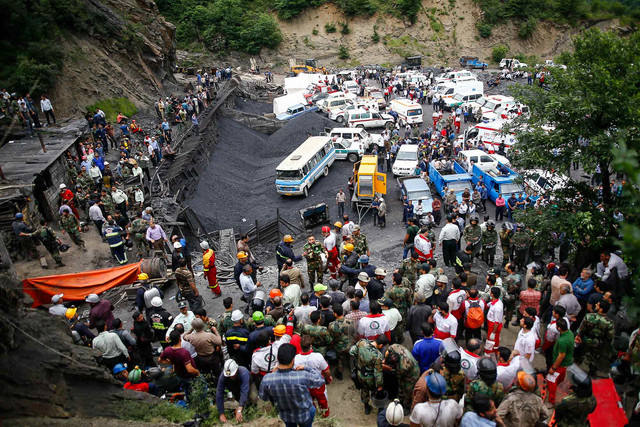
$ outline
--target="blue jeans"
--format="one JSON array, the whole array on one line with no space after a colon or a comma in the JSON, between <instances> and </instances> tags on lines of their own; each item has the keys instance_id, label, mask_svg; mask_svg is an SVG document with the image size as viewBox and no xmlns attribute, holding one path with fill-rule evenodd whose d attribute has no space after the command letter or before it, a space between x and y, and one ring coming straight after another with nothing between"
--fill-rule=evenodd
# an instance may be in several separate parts
<instances>
[{"instance_id":1,"label":"blue jeans","mask_svg":"<svg viewBox=\"0 0 640 427\"><path fill-rule=\"evenodd\" d=\"M313 424L314 419L316 412L315 406L312 405L309 411L309 416L307 420L303 422L295 423L296 422L292 423L285 422L285 427L311 427Z\"/></svg>"}]
</instances>

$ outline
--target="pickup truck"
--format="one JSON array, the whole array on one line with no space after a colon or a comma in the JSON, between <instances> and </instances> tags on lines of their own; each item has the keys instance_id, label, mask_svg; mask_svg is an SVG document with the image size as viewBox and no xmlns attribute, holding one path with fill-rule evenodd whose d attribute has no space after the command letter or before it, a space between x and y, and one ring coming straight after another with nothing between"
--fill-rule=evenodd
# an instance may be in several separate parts
<instances>
[{"instance_id":1,"label":"pickup truck","mask_svg":"<svg viewBox=\"0 0 640 427\"><path fill-rule=\"evenodd\" d=\"M506 68L510 68L514 70L528 68L528 64L521 62L517 59L513 59L503 58L500 62L500 67L501 69Z\"/></svg>"},{"instance_id":2,"label":"pickup truck","mask_svg":"<svg viewBox=\"0 0 640 427\"><path fill-rule=\"evenodd\" d=\"M497 167L484 170L474 164L472 170L472 177L473 183L484 182L487 190L488 198L495 202L499 194L502 194L503 198L507 199L513 194L518 194L524 191L520 183L522 180L518 174L503 164L499 162Z\"/></svg>"},{"instance_id":3,"label":"pickup truck","mask_svg":"<svg viewBox=\"0 0 640 427\"><path fill-rule=\"evenodd\" d=\"M413 205L417 206L419 201L422 201L423 213L432 212L432 206L433 198L429 186L423 178L415 176L410 176L406 177L400 177L396 179L401 191L401 198L406 195L408 200L412 201Z\"/></svg>"},{"instance_id":4,"label":"pickup truck","mask_svg":"<svg viewBox=\"0 0 640 427\"><path fill-rule=\"evenodd\" d=\"M467 67L470 69L479 68L485 70L488 66L488 64L483 62L477 57L468 57L464 56L460 58L460 66L463 67Z\"/></svg>"},{"instance_id":5,"label":"pickup truck","mask_svg":"<svg viewBox=\"0 0 640 427\"><path fill-rule=\"evenodd\" d=\"M440 161L434 160L429 163L428 171L430 179L436 190L443 198L446 195L447 191L453 190L459 203L462 201L462 194L466 188L471 192L473 188L472 176L467 173L455 160L452 164L452 169L446 170L443 168L439 168Z\"/></svg>"},{"instance_id":6,"label":"pickup truck","mask_svg":"<svg viewBox=\"0 0 640 427\"><path fill-rule=\"evenodd\" d=\"M276 116L276 119L281 121L288 120L292 119L306 112L319 110L317 106L310 106L301 104L297 104L288 108L286 112Z\"/></svg>"}]
</instances>

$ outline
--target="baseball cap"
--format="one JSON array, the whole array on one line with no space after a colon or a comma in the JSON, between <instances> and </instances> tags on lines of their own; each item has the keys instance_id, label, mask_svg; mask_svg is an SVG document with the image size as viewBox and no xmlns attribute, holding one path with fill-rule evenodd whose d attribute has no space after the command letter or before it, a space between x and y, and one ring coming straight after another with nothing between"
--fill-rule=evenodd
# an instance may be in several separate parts
<instances>
[{"instance_id":1,"label":"baseball cap","mask_svg":"<svg viewBox=\"0 0 640 427\"><path fill-rule=\"evenodd\" d=\"M51 301L54 305L55 304L65 295L61 293L62 294L57 294L53 296L52 295Z\"/></svg>"},{"instance_id":2,"label":"baseball cap","mask_svg":"<svg viewBox=\"0 0 640 427\"><path fill-rule=\"evenodd\" d=\"M239 310L235 310L232 312L231 319L234 322L240 321L239 320L243 319L243 313Z\"/></svg>"},{"instance_id":3,"label":"baseball cap","mask_svg":"<svg viewBox=\"0 0 640 427\"><path fill-rule=\"evenodd\" d=\"M389 298L382 298L378 300L378 302L381 306L392 307L393 305L393 301Z\"/></svg>"},{"instance_id":4,"label":"baseball cap","mask_svg":"<svg viewBox=\"0 0 640 427\"><path fill-rule=\"evenodd\" d=\"M318 283L314 285L314 292L326 291L328 288L324 284Z\"/></svg>"},{"instance_id":5,"label":"baseball cap","mask_svg":"<svg viewBox=\"0 0 640 427\"><path fill-rule=\"evenodd\" d=\"M274 335L277 336L283 336L286 332L286 326L284 325L277 325L274 329Z\"/></svg>"},{"instance_id":6,"label":"baseball cap","mask_svg":"<svg viewBox=\"0 0 640 427\"><path fill-rule=\"evenodd\" d=\"M360 225L356 225L358 224L354 225L353 230L353 231L357 231L361 230L361 229Z\"/></svg>"},{"instance_id":7,"label":"baseball cap","mask_svg":"<svg viewBox=\"0 0 640 427\"><path fill-rule=\"evenodd\" d=\"M183 300L178 303L178 307L179 309L186 308L188 305L187 301Z\"/></svg>"}]
</instances>

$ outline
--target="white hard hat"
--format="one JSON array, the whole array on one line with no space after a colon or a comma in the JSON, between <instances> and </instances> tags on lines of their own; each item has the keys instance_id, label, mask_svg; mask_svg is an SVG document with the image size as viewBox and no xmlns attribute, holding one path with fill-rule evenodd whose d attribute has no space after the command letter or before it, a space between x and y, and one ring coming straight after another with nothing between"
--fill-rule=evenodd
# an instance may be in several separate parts
<instances>
[{"instance_id":1,"label":"white hard hat","mask_svg":"<svg viewBox=\"0 0 640 427\"><path fill-rule=\"evenodd\" d=\"M58 188L63 189L67 187L66 184L63 183L58 186L60 187Z\"/></svg>"},{"instance_id":2,"label":"white hard hat","mask_svg":"<svg viewBox=\"0 0 640 427\"><path fill-rule=\"evenodd\" d=\"M398 399L396 399L388 405L386 412L386 419L389 424L393 426L399 425L403 421L404 415L403 408Z\"/></svg>"},{"instance_id":3,"label":"white hard hat","mask_svg":"<svg viewBox=\"0 0 640 427\"><path fill-rule=\"evenodd\" d=\"M225 362L223 370L223 375L226 377L231 377L235 375L237 373L238 369L238 365L236 361L232 359L229 359Z\"/></svg>"},{"instance_id":4,"label":"white hard hat","mask_svg":"<svg viewBox=\"0 0 640 427\"><path fill-rule=\"evenodd\" d=\"M369 282L370 280L370 278L366 272L360 272L357 277L358 280L364 282Z\"/></svg>"},{"instance_id":5,"label":"white hard hat","mask_svg":"<svg viewBox=\"0 0 640 427\"><path fill-rule=\"evenodd\" d=\"M106 161L104 162L104 166L106 166L110 164L108 163L110 162Z\"/></svg>"},{"instance_id":6,"label":"white hard hat","mask_svg":"<svg viewBox=\"0 0 640 427\"><path fill-rule=\"evenodd\" d=\"M54 304L58 303L58 302L62 297L63 299L64 294L60 293L62 294L57 294L53 296L52 295L51 302Z\"/></svg>"},{"instance_id":7,"label":"white hard hat","mask_svg":"<svg viewBox=\"0 0 640 427\"><path fill-rule=\"evenodd\" d=\"M200 243L200 247L204 250L209 250L210 248L210 246L208 242L207 241L203 241Z\"/></svg>"},{"instance_id":8,"label":"white hard hat","mask_svg":"<svg viewBox=\"0 0 640 427\"><path fill-rule=\"evenodd\" d=\"M236 322L242 319L243 319L243 313L239 310L234 310L231 315L231 320L234 322Z\"/></svg>"},{"instance_id":9,"label":"white hard hat","mask_svg":"<svg viewBox=\"0 0 640 427\"><path fill-rule=\"evenodd\" d=\"M161 307L163 303L161 298L158 296L151 298L151 305L154 307Z\"/></svg>"},{"instance_id":10,"label":"white hard hat","mask_svg":"<svg viewBox=\"0 0 640 427\"><path fill-rule=\"evenodd\" d=\"M99 298L97 294L89 294L85 299L86 302L91 303L98 303L100 299Z\"/></svg>"},{"instance_id":11,"label":"white hard hat","mask_svg":"<svg viewBox=\"0 0 640 427\"><path fill-rule=\"evenodd\" d=\"M179 242L174 242L173 247L176 249L181 248L183 247L181 243Z\"/></svg>"}]
</instances>

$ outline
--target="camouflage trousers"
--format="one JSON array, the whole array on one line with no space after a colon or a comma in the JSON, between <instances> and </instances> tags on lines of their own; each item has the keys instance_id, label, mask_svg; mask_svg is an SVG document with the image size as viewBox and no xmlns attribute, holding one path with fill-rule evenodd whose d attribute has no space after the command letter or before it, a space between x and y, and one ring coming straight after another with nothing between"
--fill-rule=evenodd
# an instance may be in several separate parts
<instances>
[{"instance_id":1,"label":"camouflage trousers","mask_svg":"<svg viewBox=\"0 0 640 427\"><path fill-rule=\"evenodd\" d=\"M319 263L308 263L307 266L308 277L312 290L314 284L319 283L323 283L323 276L322 265Z\"/></svg>"},{"instance_id":2,"label":"camouflage trousers","mask_svg":"<svg viewBox=\"0 0 640 427\"><path fill-rule=\"evenodd\" d=\"M405 409L406 408L411 408L413 397L414 386L419 379L419 376L415 377L402 377L398 376L398 398Z\"/></svg>"},{"instance_id":3,"label":"camouflage trousers","mask_svg":"<svg viewBox=\"0 0 640 427\"><path fill-rule=\"evenodd\" d=\"M138 259L143 258L142 257L147 255L148 251L147 243L146 239L143 234L139 233L135 233L133 238L137 253L137 255Z\"/></svg>"},{"instance_id":4,"label":"camouflage trousers","mask_svg":"<svg viewBox=\"0 0 640 427\"><path fill-rule=\"evenodd\" d=\"M490 247L486 247L485 245L482 250L482 258L489 266L493 266L496 252L496 246Z\"/></svg>"},{"instance_id":5,"label":"camouflage trousers","mask_svg":"<svg viewBox=\"0 0 640 427\"><path fill-rule=\"evenodd\" d=\"M360 389L360 394L361 402L365 404L369 404L372 396L376 392L377 388L375 385L375 380L373 376L368 376L358 375L359 380L361 388Z\"/></svg>"},{"instance_id":6,"label":"camouflage trousers","mask_svg":"<svg viewBox=\"0 0 640 427\"><path fill-rule=\"evenodd\" d=\"M601 366L605 363L608 365L610 358L610 345L603 344L599 345L584 345L584 356L588 365L589 373L591 376L595 376L598 371L599 371Z\"/></svg>"},{"instance_id":7,"label":"camouflage trousers","mask_svg":"<svg viewBox=\"0 0 640 427\"><path fill-rule=\"evenodd\" d=\"M63 264L62 259L60 255L60 253L57 247L57 245L53 244L43 244L47 250L58 266L62 264Z\"/></svg>"},{"instance_id":8,"label":"camouflage trousers","mask_svg":"<svg viewBox=\"0 0 640 427\"><path fill-rule=\"evenodd\" d=\"M65 230L68 234L74 244L78 246L83 247L85 246L85 242L83 240L80 235L80 232L76 229L78 228L76 228L69 230Z\"/></svg>"}]
</instances>

